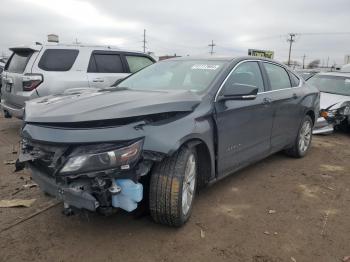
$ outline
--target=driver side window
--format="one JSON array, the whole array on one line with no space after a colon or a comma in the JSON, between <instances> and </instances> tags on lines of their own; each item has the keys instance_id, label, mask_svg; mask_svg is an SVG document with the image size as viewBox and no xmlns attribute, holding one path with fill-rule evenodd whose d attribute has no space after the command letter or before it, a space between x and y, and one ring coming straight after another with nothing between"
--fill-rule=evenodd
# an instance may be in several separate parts
<instances>
[{"instance_id":1,"label":"driver side window","mask_svg":"<svg viewBox=\"0 0 350 262\"><path fill-rule=\"evenodd\" d=\"M258 88L258 92L264 92L264 88L263 79L261 73L260 68L257 62L249 61L243 63L236 68L232 73L227 80L225 84L225 86L241 85L250 86L254 86Z\"/></svg>"}]
</instances>

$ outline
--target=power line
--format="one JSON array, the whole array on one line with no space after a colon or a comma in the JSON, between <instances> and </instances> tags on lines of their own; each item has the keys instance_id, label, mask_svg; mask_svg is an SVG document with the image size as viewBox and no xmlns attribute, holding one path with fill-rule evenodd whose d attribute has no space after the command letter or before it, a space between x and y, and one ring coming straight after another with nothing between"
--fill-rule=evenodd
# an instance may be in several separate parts
<instances>
[{"instance_id":1,"label":"power line","mask_svg":"<svg viewBox=\"0 0 350 262\"><path fill-rule=\"evenodd\" d=\"M209 52L212 56L214 53L214 47L217 45L213 43L215 42L212 40L211 44L207 45L210 47L211 47L211 51Z\"/></svg>"},{"instance_id":2,"label":"power line","mask_svg":"<svg viewBox=\"0 0 350 262\"><path fill-rule=\"evenodd\" d=\"M146 42L147 44L146 37L146 29L144 29L143 38L143 53L146 53Z\"/></svg>"},{"instance_id":3,"label":"power line","mask_svg":"<svg viewBox=\"0 0 350 262\"><path fill-rule=\"evenodd\" d=\"M288 64L288 66L290 66L291 56L291 51L293 42L295 42L296 33L295 35L295 33L290 33L289 36L290 37L286 40L290 43L289 48Z\"/></svg>"},{"instance_id":4,"label":"power line","mask_svg":"<svg viewBox=\"0 0 350 262\"><path fill-rule=\"evenodd\" d=\"M304 53L303 58L303 70L305 67L305 61L306 55Z\"/></svg>"}]
</instances>

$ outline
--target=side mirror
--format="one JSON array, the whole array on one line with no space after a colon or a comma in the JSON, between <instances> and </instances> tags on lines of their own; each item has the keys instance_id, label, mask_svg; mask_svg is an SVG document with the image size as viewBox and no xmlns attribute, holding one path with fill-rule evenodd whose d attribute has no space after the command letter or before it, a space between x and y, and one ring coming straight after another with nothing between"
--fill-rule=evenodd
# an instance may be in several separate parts
<instances>
[{"instance_id":1,"label":"side mirror","mask_svg":"<svg viewBox=\"0 0 350 262\"><path fill-rule=\"evenodd\" d=\"M219 100L254 100L257 96L258 92L258 88L256 86L244 84L234 83L230 85L224 85L223 91L222 92L219 97Z\"/></svg>"}]
</instances>

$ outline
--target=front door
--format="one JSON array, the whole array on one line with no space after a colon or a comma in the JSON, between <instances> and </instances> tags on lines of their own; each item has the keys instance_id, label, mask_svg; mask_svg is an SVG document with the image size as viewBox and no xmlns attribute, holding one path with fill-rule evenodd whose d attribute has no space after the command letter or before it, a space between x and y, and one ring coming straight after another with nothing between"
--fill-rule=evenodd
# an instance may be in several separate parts
<instances>
[{"instance_id":1,"label":"front door","mask_svg":"<svg viewBox=\"0 0 350 262\"><path fill-rule=\"evenodd\" d=\"M269 153L270 147L270 139L273 120L273 110L270 104L269 93L264 93L265 86L260 67L258 62L254 61L246 61L238 65L224 83L224 89L226 85L238 84L258 87L259 91L257 97L253 100L229 100L216 102L216 121L218 133L217 149L218 157L217 163L219 176L223 176L236 169L242 166L265 156Z\"/></svg>"}]
</instances>

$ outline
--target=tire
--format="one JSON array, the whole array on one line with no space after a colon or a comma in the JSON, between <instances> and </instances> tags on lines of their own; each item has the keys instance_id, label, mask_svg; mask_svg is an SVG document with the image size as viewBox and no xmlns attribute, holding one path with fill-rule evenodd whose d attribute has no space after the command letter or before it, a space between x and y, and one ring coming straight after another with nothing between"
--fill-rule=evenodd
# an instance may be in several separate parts
<instances>
[{"instance_id":1,"label":"tire","mask_svg":"<svg viewBox=\"0 0 350 262\"><path fill-rule=\"evenodd\" d=\"M293 146L285 151L287 155L292 156L290 157L300 158L304 157L307 153L309 151L312 140L312 132L313 122L310 116L306 115L303 120L298 131L298 134Z\"/></svg>"},{"instance_id":2,"label":"tire","mask_svg":"<svg viewBox=\"0 0 350 262\"><path fill-rule=\"evenodd\" d=\"M182 226L189 218L191 214L197 185L197 175L198 171L196 150L186 147L183 147L172 156L155 165L152 171L150 185L149 205L152 218L155 222L176 227Z\"/></svg>"}]
</instances>

